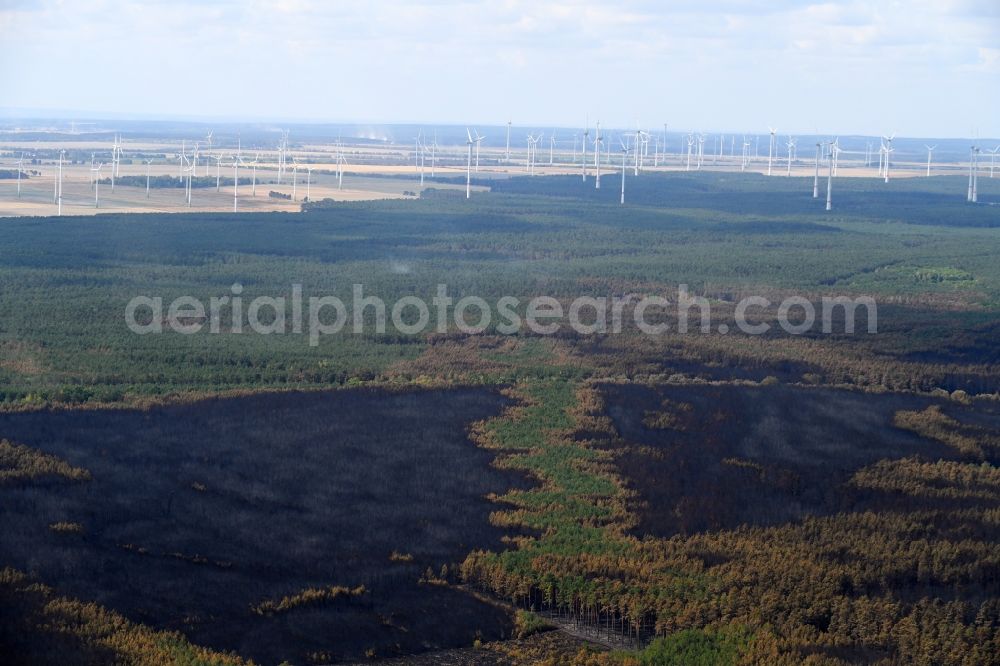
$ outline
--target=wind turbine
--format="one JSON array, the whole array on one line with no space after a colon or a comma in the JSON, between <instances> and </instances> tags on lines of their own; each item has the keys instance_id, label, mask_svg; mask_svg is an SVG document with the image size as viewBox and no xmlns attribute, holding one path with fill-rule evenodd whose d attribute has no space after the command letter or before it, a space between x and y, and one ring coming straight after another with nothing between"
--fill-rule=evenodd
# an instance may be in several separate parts
<instances>
[{"instance_id":1,"label":"wind turbine","mask_svg":"<svg viewBox=\"0 0 1000 666\"><path fill-rule=\"evenodd\" d=\"M415 138L414 136L414 164L415 172L420 172L420 154L421 136L422 132L421 130Z\"/></svg>"},{"instance_id":2,"label":"wind turbine","mask_svg":"<svg viewBox=\"0 0 1000 666\"><path fill-rule=\"evenodd\" d=\"M554 161L554 149L556 141L554 130L550 134L550 156L549 165L553 167Z\"/></svg>"},{"instance_id":3,"label":"wind turbine","mask_svg":"<svg viewBox=\"0 0 1000 666\"><path fill-rule=\"evenodd\" d=\"M115 134L112 150L112 158L110 167L111 179L111 191L114 192L115 188L115 181L118 174L119 144L119 138L117 134Z\"/></svg>"},{"instance_id":4,"label":"wind turbine","mask_svg":"<svg viewBox=\"0 0 1000 666\"><path fill-rule=\"evenodd\" d=\"M91 170L94 178L95 190L95 208L99 208L99 198L100 172L104 165L104 163L101 163L96 166L92 165Z\"/></svg>"},{"instance_id":5,"label":"wind turbine","mask_svg":"<svg viewBox=\"0 0 1000 666\"><path fill-rule=\"evenodd\" d=\"M233 178L234 184L234 200L233 213L237 212L238 208L238 188L239 182L238 169L241 164L246 166L246 164L243 160L241 154L241 144L238 138L238 149L233 158L233 162L234 174Z\"/></svg>"},{"instance_id":6,"label":"wind turbine","mask_svg":"<svg viewBox=\"0 0 1000 666\"><path fill-rule=\"evenodd\" d=\"M828 211L832 210L832 191L833 169L833 143L829 142L831 153L828 157L828 175L827 192L825 210Z\"/></svg>"},{"instance_id":7,"label":"wind turbine","mask_svg":"<svg viewBox=\"0 0 1000 666\"><path fill-rule=\"evenodd\" d=\"M691 167L691 160L693 148L695 141L693 133L689 133L687 137L687 158L686 171L690 171Z\"/></svg>"},{"instance_id":8,"label":"wind turbine","mask_svg":"<svg viewBox=\"0 0 1000 666\"><path fill-rule=\"evenodd\" d=\"M311 172L314 167L312 166L306 166L305 168L307 172L307 188L306 201L310 201L311 187Z\"/></svg>"},{"instance_id":9,"label":"wind turbine","mask_svg":"<svg viewBox=\"0 0 1000 666\"><path fill-rule=\"evenodd\" d=\"M585 183L587 179L587 173L586 150L590 132L589 129L589 120L588 118L583 135L581 155L582 177L582 181Z\"/></svg>"},{"instance_id":10,"label":"wind turbine","mask_svg":"<svg viewBox=\"0 0 1000 666\"><path fill-rule=\"evenodd\" d=\"M791 171L792 153L795 148L796 144L796 139L792 137L789 137L786 145L787 149L787 167L786 176L791 176Z\"/></svg>"},{"instance_id":11,"label":"wind turbine","mask_svg":"<svg viewBox=\"0 0 1000 666\"><path fill-rule=\"evenodd\" d=\"M978 201L978 173L979 169L978 164L981 151L980 147L974 147L974 168L972 198L972 202L975 203Z\"/></svg>"},{"instance_id":12,"label":"wind turbine","mask_svg":"<svg viewBox=\"0 0 1000 666\"><path fill-rule=\"evenodd\" d=\"M600 133L600 123L598 120L596 124L594 144L595 144L594 163L596 174L595 189L600 189L600 163L601 145L603 140Z\"/></svg>"},{"instance_id":13,"label":"wind turbine","mask_svg":"<svg viewBox=\"0 0 1000 666\"><path fill-rule=\"evenodd\" d=\"M769 145L768 164L768 169L767 174L768 176L772 175L772 160L776 145L776 129L769 127L770 137Z\"/></svg>"},{"instance_id":14,"label":"wind turbine","mask_svg":"<svg viewBox=\"0 0 1000 666\"><path fill-rule=\"evenodd\" d=\"M61 150L59 155L57 189L57 215L61 217L62 203L62 168L65 152L64 150Z\"/></svg>"},{"instance_id":15,"label":"wind turbine","mask_svg":"<svg viewBox=\"0 0 1000 666\"><path fill-rule=\"evenodd\" d=\"M149 199L150 193L150 166L153 159L151 158L145 161L147 167L146 172L146 199Z\"/></svg>"},{"instance_id":16,"label":"wind turbine","mask_svg":"<svg viewBox=\"0 0 1000 666\"><path fill-rule=\"evenodd\" d=\"M990 173L989 177L993 179L995 161L998 151L1000 151L1000 145L991 150L987 149L987 150L991 155L990 164Z\"/></svg>"},{"instance_id":17,"label":"wind turbine","mask_svg":"<svg viewBox=\"0 0 1000 666\"><path fill-rule=\"evenodd\" d=\"M21 195L21 175L23 168L23 166L25 155L22 151L21 156L16 165L17 167L17 198L20 199Z\"/></svg>"},{"instance_id":18,"label":"wind turbine","mask_svg":"<svg viewBox=\"0 0 1000 666\"><path fill-rule=\"evenodd\" d=\"M981 149L977 146L973 145L970 149L970 166L969 187L967 199L969 202L976 203L978 200L978 156Z\"/></svg>"},{"instance_id":19,"label":"wind turbine","mask_svg":"<svg viewBox=\"0 0 1000 666\"><path fill-rule=\"evenodd\" d=\"M481 143L486 137L479 135L478 130L475 130L475 170L478 175L479 171L479 161L480 147Z\"/></svg>"},{"instance_id":20,"label":"wind turbine","mask_svg":"<svg viewBox=\"0 0 1000 666\"><path fill-rule=\"evenodd\" d=\"M926 175L928 178L931 174L932 154L936 146L929 146L925 145L928 152L927 155Z\"/></svg>"},{"instance_id":21,"label":"wind turbine","mask_svg":"<svg viewBox=\"0 0 1000 666\"><path fill-rule=\"evenodd\" d=\"M505 162L509 164L510 158L510 136L512 121L509 119L507 123L506 132L506 139ZM436 136L435 138L435 144L436 142Z\"/></svg>"},{"instance_id":22,"label":"wind turbine","mask_svg":"<svg viewBox=\"0 0 1000 666\"><path fill-rule=\"evenodd\" d=\"M259 151L255 155L254 161L251 163L253 176L252 177L252 197L255 197L256 177L256 172L259 161L260 155Z\"/></svg>"},{"instance_id":23,"label":"wind turbine","mask_svg":"<svg viewBox=\"0 0 1000 666\"><path fill-rule=\"evenodd\" d=\"M297 176L298 164L297 160L293 155L292 159L293 167L293 177L292 200L295 201L297 194Z\"/></svg>"},{"instance_id":24,"label":"wind turbine","mask_svg":"<svg viewBox=\"0 0 1000 666\"><path fill-rule=\"evenodd\" d=\"M419 151L419 163L420 183L420 187L423 188L425 179L425 170L426 146L422 139L422 131L417 138L417 148Z\"/></svg>"},{"instance_id":25,"label":"wind turbine","mask_svg":"<svg viewBox=\"0 0 1000 666\"><path fill-rule=\"evenodd\" d=\"M221 164L224 159L222 154L218 154L215 158L217 162L217 176L216 191L220 193L221 175Z\"/></svg>"},{"instance_id":26,"label":"wind turbine","mask_svg":"<svg viewBox=\"0 0 1000 666\"><path fill-rule=\"evenodd\" d=\"M816 145L815 168L814 174L813 195L812 195L814 199L818 199L818 189L819 167L821 152L821 142L817 141Z\"/></svg>"},{"instance_id":27,"label":"wind turbine","mask_svg":"<svg viewBox=\"0 0 1000 666\"><path fill-rule=\"evenodd\" d=\"M435 177L436 173L436 154L438 147L436 140L436 129L433 135L433 142L431 145L431 178ZM508 153L508 161L509 159L509 151Z\"/></svg>"},{"instance_id":28,"label":"wind turbine","mask_svg":"<svg viewBox=\"0 0 1000 666\"><path fill-rule=\"evenodd\" d=\"M885 140L885 152L884 175L884 182L889 183L889 178L891 154L894 150L892 147L892 143L895 133L890 136L882 138Z\"/></svg>"},{"instance_id":29,"label":"wind turbine","mask_svg":"<svg viewBox=\"0 0 1000 666\"><path fill-rule=\"evenodd\" d=\"M472 154L474 141L468 127L467 129L467 150L468 154L467 165L467 178L466 197L468 200L471 196L471 174Z\"/></svg>"},{"instance_id":30,"label":"wind turbine","mask_svg":"<svg viewBox=\"0 0 1000 666\"><path fill-rule=\"evenodd\" d=\"M637 129L636 134L636 152L634 164L635 168L634 175L638 176L639 172L642 167L642 155L644 148L648 147L649 134L642 130Z\"/></svg>"},{"instance_id":31,"label":"wind turbine","mask_svg":"<svg viewBox=\"0 0 1000 666\"><path fill-rule=\"evenodd\" d=\"M625 182L627 166L626 164L629 151L629 147L625 142L620 140L622 151L622 160L621 183L621 189L620 204L623 205L625 201Z\"/></svg>"},{"instance_id":32,"label":"wind turbine","mask_svg":"<svg viewBox=\"0 0 1000 666\"><path fill-rule=\"evenodd\" d=\"M344 157L342 145L338 153L337 159L338 173L338 190L342 190L343 178L343 167L346 162L346 158ZM432 177L433 175L433 158L432 160Z\"/></svg>"}]
</instances>

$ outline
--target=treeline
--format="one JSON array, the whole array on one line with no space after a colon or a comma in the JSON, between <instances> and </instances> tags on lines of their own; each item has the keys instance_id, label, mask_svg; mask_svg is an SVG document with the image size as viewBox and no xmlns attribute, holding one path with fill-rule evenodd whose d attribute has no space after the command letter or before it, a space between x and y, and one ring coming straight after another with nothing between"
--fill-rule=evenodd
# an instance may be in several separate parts
<instances>
[{"instance_id":1,"label":"treeline","mask_svg":"<svg viewBox=\"0 0 1000 666\"><path fill-rule=\"evenodd\" d=\"M150 189L181 189L187 187L187 179L168 175L151 175L148 180ZM146 187L147 180L145 175L126 175L114 178L116 186ZM211 176L191 177L191 187L197 189L215 188L217 183L216 178ZM221 186L231 187L233 183L233 178L223 176L220 182ZM252 178L239 177L240 186L252 184ZM98 182L102 185L111 185L111 177L103 177Z\"/></svg>"}]
</instances>

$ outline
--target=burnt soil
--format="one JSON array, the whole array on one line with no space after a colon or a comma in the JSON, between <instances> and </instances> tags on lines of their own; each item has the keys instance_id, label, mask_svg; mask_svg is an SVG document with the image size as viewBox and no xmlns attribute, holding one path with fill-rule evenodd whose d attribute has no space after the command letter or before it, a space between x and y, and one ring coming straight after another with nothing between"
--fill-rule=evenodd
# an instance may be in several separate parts
<instances>
[{"instance_id":1,"label":"burnt soil","mask_svg":"<svg viewBox=\"0 0 1000 666\"><path fill-rule=\"evenodd\" d=\"M492 506L483 495L528 485L526 480L490 467L491 455L466 439L469 423L499 413L506 400L496 393L478 388L397 393L369 390L267 394L140 410L99 410L0 414L0 437L58 456L92 473L89 483L50 478L0 485L0 565L21 569L65 595L101 604L155 628L180 630L194 643L237 653L266 664L287 660L295 663L364 658L367 649L382 657L470 645L478 637L485 641L509 636L512 622L504 611L445 586L418 583L425 569L458 564L472 548L499 548L501 532L488 524ZM254 613L252 607L311 587L365 585L366 594L267 616ZM48 526L61 520L83 524L83 535L53 532ZM414 556L412 562L390 561L392 551ZM15 656L17 644L0 647Z\"/></svg>"}]
</instances>

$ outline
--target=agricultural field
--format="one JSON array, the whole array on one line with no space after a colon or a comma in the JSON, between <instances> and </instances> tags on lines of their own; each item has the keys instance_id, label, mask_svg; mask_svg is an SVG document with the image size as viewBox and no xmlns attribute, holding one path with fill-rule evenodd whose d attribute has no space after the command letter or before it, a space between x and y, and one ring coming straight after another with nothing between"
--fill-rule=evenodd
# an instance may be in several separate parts
<instances>
[{"instance_id":1,"label":"agricultural field","mask_svg":"<svg viewBox=\"0 0 1000 666\"><path fill-rule=\"evenodd\" d=\"M605 176L599 191L572 174L538 177L480 174L470 200L456 177L438 177L414 196L357 202L318 198L282 210L247 215L210 211L3 219L0 224L0 509L6 533L0 547L0 651L26 656L21 662L233 663L684 664L995 663L1000 650L1000 264L1000 180L980 179L980 205L965 204L962 176L898 179L838 178L831 212L811 197L811 177L663 171L627 176L627 205L619 205L618 176ZM478 296L492 308L500 298L549 296L564 306L578 296L675 295L681 283L712 306L705 331L680 332L676 302L655 312L668 332L502 332L495 309L484 331L380 329L373 310L349 308L363 326L311 338L289 318L267 317L268 335L239 328L233 300L222 304L217 334L204 316L196 333L136 334L125 325L126 306L135 296L194 299L334 296L351 305L355 286L383 299ZM871 297L878 305L878 332L847 333L835 317L832 333L784 334L776 303L793 293L814 304L830 296ZM739 300L751 294L771 300L752 314L770 332L753 336L730 327Z\"/></svg>"}]
</instances>

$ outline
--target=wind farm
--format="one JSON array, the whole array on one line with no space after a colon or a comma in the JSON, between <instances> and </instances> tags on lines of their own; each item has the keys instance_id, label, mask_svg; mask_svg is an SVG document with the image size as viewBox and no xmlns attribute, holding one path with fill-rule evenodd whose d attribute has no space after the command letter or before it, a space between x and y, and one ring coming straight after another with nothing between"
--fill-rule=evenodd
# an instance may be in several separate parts
<instances>
[{"instance_id":1,"label":"wind farm","mask_svg":"<svg viewBox=\"0 0 1000 666\"><path fill-rule=\"evenodd\" d=\"M599 190L601 170L606 177L623 168L613 156L609 145L628 144L630 175L711 172L815 177L817 162L795 152L799 138L833 144L819 155L823 166L831 158L834 177L881 179L970 175L993 178L999 144L981 140L982 148L965 153L961 140L943 140L932 145L919 138L903 140L903 150L894 147L895 135L836 137L779 136L776 128L742 135L737 154L737 133L675 132L614 128L591 126L544 129L510 123L485 127L493 142L476 128L417 126L412 145L403 139L411 126L379 126L380 140L363 137L356 126L310 127L299 139L291 129L274 130L251 126L205 130L180 124L161 138L140 126L125 132L92 124L89 132L74 134L63 128L0 127L0 171L7 170L12 177L0 180L0 216L54 214L82 215L113 212L178 212L188 210L251 212L296 210L305 200L353 201L415 197L427 186L442 189L464 186L467 195L488 189L490 180L522 176L549 176L576 173ZM524 131L523 148L508 145L510 131ZM768 146L767 156L759 156L753 148L763 139ZM241 172L250 176L246 194L240 196ZM255 156L251 162L244 155L242 133L248 134L247 153ZM307 175L304 194L299 186L300 170ZM876 165L870 157L872 143L878 144ZM42 194L47 187L55 194L50 201ZM965 199L972 201L971 178ZM174 138L179 134L190 134L201 138ZM106 187L102 198L98 191L98 181ZM543 140L546 156L538 159Z\"/></svg>"}]
</instances>

